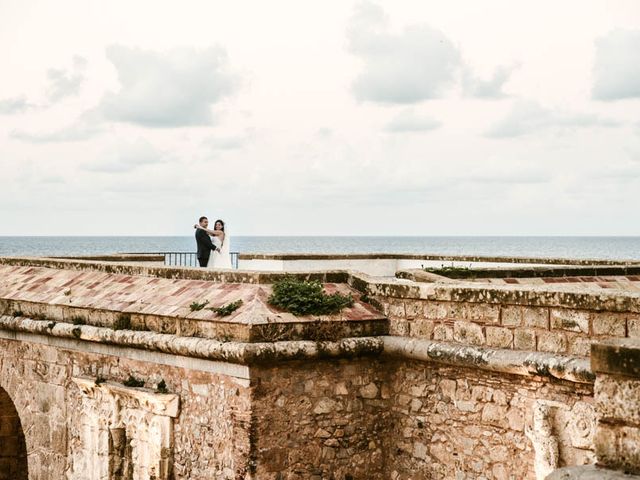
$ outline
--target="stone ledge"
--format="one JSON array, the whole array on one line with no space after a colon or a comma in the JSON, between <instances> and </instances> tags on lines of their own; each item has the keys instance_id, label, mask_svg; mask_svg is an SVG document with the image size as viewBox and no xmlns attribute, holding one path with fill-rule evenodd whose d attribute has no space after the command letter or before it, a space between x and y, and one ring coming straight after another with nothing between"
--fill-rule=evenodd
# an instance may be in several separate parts
<instances>
[{"instance_id":1,"label":"stone ledge","mask_svg":"<svg viewBox=\"0 0 640 480\"><path fill-rule=\"evenodd\" d=\"M603 469L592 465L587 466L580 466L566 467L556 470L546 477L546 480L640 480L640 476L627 474L621 472Z\"/></svg>"},{"instance_id":2,"label":"stone ledge","mask_svg":"<svg viewBox=\"0 0 640 480\"><path fill-rule=\"evenodd\" d=\"M591 345L591 366L594 372L606 374L620 375L640 379L640 339L612 339L596 343Z\"/></svg>"},{"instance_id":3,"label":"stone ledge","mask_svg":"<svg viewBox=\"0 0 640 480\"><path fill-rule=\"evenodd\" d=\"M97 385L94 379L72 377L72 381L76 384L85 395L91 398L99 397L99 392L104 391L110 395L119 399L121 403L132 403L137 407L156 415L166 416L176 418L179 412L179 395L170 393L159 393L147 388L140 388L127 387L121 384L109 381Z\"/></svg>"},{"instance_id":4,"label":"stone ledge","mask_svg":"<svg viewBox=\"0 0 640 480\"><path fill-rule=\"evenodd\" d=\"M139 349L246 365L319 358L346 358L370 355L379 355L382 351L382 341L380 337L368 337L348 338L335 341L287 341L264 343L222 342L210 339L190 337L182 337L170 334L151 333L147 331L115 330L85 325L80 326L67 323L56 323L19 317L0 316L0 329L44 335Z\"/></svg>"},{"instance_id":5,"label":"stone ledge","mask_svg":"<svg viewBox=\"0 0 640 480\"><path fill-rule=\"evenodd\" d=\"M466 367L504 373L528 376L541 376L579 383L593 384L595 378L589 367L589 360L577 357L565 356L539 352L519 351L495 349L425 340L406 337L384 336L384 354L422 361L434 362L449 365Z\"/></svg>"}]
</instances>

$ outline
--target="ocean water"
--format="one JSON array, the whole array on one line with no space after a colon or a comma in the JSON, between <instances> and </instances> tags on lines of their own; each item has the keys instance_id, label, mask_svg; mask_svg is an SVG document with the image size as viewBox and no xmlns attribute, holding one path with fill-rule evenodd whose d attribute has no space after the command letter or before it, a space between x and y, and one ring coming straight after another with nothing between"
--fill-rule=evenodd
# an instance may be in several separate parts
<instances>
[{"instance_id":1,"label":"ocean water","mask_svg":"<svg viewBox=\"0 0 640 480\"><path fill-rule=\"evenodd\" d=\"M231 239L231 251L245 253L402 253L468 255L500 255L505 256L622 259L640 259L640 237L541 237L440 236L420 237L343 236L303 236L236 236ZM116 253L161 252L195 252L195 239L190 236L103 236L99 237L83 236L0 236L0 256L86 255Z\"/></svg>"}]
</instances>

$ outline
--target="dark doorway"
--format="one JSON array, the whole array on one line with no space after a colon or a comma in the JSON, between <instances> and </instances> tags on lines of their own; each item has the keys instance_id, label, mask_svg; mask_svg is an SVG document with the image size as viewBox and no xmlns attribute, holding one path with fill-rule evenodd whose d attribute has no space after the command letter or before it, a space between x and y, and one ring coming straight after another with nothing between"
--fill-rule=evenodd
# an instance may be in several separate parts
<instances>
[{"instance_id":1,"label":"dark doorway","mask_svg":"<svg viewBox=\"0 0 640 480\"><path fill-rule=\"evenodd\" d=\"M11 399L5 390L0 387L0 480L28 480L28 471L25 439L18 413Z\"/></svg>"}]
</instances>

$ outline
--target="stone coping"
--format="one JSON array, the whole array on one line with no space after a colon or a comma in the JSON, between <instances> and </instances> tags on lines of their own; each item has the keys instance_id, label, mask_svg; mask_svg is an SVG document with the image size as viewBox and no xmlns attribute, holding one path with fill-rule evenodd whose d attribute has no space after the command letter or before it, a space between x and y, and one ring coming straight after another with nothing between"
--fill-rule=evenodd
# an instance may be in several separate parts
<instances>
[{"instance_id":1,"label":"stone coping","mask_svg":"<svg viewBox=\"0 0 640 480\"><path fill-rule=\"evenodd\" d=\"M96 271L119 274L174 279L202 280L219 283L269 284L286 276L335 284L346 283L353 288L370 296L381 296L394 298L452 302L459 302L558 307L600 311L625 312L640 312L640 294L633 292L595 292L582 290L576 285L573 290L555 285L496 285L459 281L448 283L426 283L400 279L375 277L358 272L339 270L308 272L219 271L183 267L149 266L128 264L119 262L105 262L26 257L0 257L0 265L27 266L79 271Z\"/></svg>"},{"instance_id":2,"label":"stone coping","mask_svg":"<svg viewBox=\"0 0 640 480\"><path fill-rule=\"evenodd\" d=\"M552 277L579 277L629 275L640 275L640 265L581 265L568 267L564 266L542 266L518 268L482 267L475 267L468 269L434 269L427 271L420 269L413 269L401 270L396 273L396 277L409 279L417 281L432 281L428 274L451 279L481 279L504 278L529 278Z\"/></svg>"},{"instance_id":3,"label":"stone coping","mask_svg":"<svg viewBox=\"0 0 640 480\"><path fill-rule=\"evenodd\" d=\"M497 349L426 340L414 338L393 336L384 336L384 354L409 359L440 363L448 365L482 369L496 372L528 376L540 376L570 381L576 383L594 383L595 377L590 369L589 360L577 357L538 352Z\"/></svg>"},{"instance_id":4,"label":"stone coping","mask_svg":"<svg viewBox=\"0 0 640 480\"><path fill-rule=\"evenodd\" d=\"M409 360L415 360L524 376L539 376L579 383L593 383L594 377L589 368L589 360L581 358L544 353L503 350L392 336L347 338L336 341L284 341L257 343L235 342L222 342L215 340L127 330L114 331L106 328L59 323L53 325L46 321L4 316L0 316L0 329L10 331L125 347L245 365L266 364L285 361L359 357L384 355Z\"/></svg>"},{"instance_id":5,"label":"stone coping","mask_svg":"<svg viewBox=\"0 0 640 480\"><path fill-rule=\"evenodd\" d=\"M176 355L247 365L284 361L323 358L347 358L371 355L378 355L382 352L383 342L382 337L365 337L347 338L334 341L283 341L256 343L236 342L232 341L226 342L203 338L188 337L144 331L122 330L113 330L108 328L52 322L18 317L0 316L0 329L69 339L155 351Z\"/></svg>"},{"instance_id":6,"label":"stone coping","mask_svg":"<svg viewBox=\"0 0 640 480\"><path fill-rule=\"evenodd\" d=\"M597 343L591 345L591 367L594 372L612 375L620 375L640 379L640 339L634 339L627 338L623 339L613 339L607 340Z\"/></svg>"},{"instance_id":7,"label":"stone coping","mask_svg":"<svg viewBox=\"0 0 640 480\"><path fill-rule=\"evenodd\" d=\"M567 265L640 265L640 260L626 259L621 260L613 259L579 259L557 258L493 256L475 255L416 254L396 253L368 253L332 254L310 253L240 253L238 257L242 260L368 260L382 259L447 261L501 263Z\"/></svg>"}]
</instances>

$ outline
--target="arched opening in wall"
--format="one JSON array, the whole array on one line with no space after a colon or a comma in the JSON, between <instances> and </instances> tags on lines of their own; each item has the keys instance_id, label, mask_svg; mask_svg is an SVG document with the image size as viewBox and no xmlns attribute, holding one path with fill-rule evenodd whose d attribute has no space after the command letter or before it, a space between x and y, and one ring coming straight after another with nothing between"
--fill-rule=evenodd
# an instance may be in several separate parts
<instances>
[{"instance_id":1,"label":"arched opening in wall","mask_svg":"<svg viewBox=\"0 0 640 480\"><path fill-rule=\"evenodd\" d=\"M0 480L28 480L28 471L25 439L18 413L13 402L6 391L0 386Z\"/></svg>"}]
</instances>

